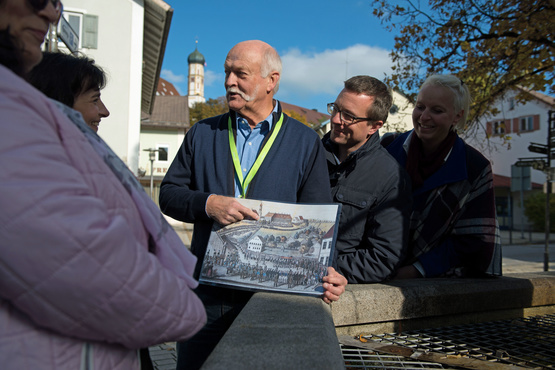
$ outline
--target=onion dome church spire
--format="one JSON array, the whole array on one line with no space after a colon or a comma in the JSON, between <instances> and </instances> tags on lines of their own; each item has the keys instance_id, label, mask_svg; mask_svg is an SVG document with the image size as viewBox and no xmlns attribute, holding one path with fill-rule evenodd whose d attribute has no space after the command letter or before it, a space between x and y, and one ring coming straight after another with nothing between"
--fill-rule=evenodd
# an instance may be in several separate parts
<instances>
[{"instance_id":1,"label":"onion dome church spire","mask_svg":"<svg viewBox=\"0 0 555 370\"><path fill-rule=\"evenodd\" d=\"M188 95L189 107L191 107L195 104L199 102L203 103L206 101L204 97L204 68L206 64L204 56L198 51L198 41L196 41L195 51L190 54L187 59L189 67L188 72Z\"/></svg>"}]
</instances>

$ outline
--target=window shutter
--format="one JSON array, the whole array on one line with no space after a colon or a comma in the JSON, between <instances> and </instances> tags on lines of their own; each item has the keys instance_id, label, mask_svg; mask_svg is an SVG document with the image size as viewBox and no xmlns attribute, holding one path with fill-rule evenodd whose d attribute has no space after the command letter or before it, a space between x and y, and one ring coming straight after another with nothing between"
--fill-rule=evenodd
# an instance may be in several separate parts
<instances>
[{"instance_id":1,"label":"window shutter","mask_svg":"<svg viewBox=\"0 0 555 370\"><path fill-rule=\"evenodd\" d=\"M540 116L538 115L534 115L533 118L533 130L535 131L540 129Z\"/></svg>"},{"instance_id":2,"label":"window shutter","mask_svg":"<svg viewBox=\"0 0 555 370\"><path fill-rule=\"evenodd\" d=\"M520 132L519 127L519 119L517 118L513 118L513 132L517 133Z\"/></svg>"},{"instance_id":3,"label":"window shutter","mask_svg":"<svg viewBox=\"0 0 555 370\"><path fill-rule=\"evenodd\" d=\"M486 132L488 136L492 136L493 132L493 127L492 129L493 123L494 122L487 122L486 125Z\"/></svg>"},{"instance_id":4,"label":"window shutter","mask_svg":"<svg viewBox=\"0 0 555 370\"><path fill-rule=\"evenodd\" d=\"M505 133L511 133L512 129L511 131L511 123L510 119L506 119L504 122L505 128Z\"/></svg>"},{"instance_id":5,"label":"window shutter","mask_svg":"<svg viewBox=\"0 0 555 370\"><path fill-rule=\"evenodd\" d=\"M97 49L98 37L98 16L94 15L89 15L85 14L83 17L83 31L82 36L83 38L82 43L82 47L84 48Z\"/></svg>"}]
</instances>

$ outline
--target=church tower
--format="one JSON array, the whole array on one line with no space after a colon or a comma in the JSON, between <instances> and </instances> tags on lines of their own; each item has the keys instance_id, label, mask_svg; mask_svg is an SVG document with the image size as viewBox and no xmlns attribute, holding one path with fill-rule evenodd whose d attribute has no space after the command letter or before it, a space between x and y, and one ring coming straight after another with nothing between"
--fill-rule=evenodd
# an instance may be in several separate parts
<instances>
[{"instance_id":1,"label":"church tower","mask_svg":"<svg viewBox=\"0 0 555 370\"><path fill-rule=\"evenodd\" d=\"M188 56L188 63L189 67L188 74L188 95L189 107L191 108L194 104L199 102L203 103L206 101L204 97L204 74L205 58L198 50L195 46L195 51Z\"/></svg>"}]
</instances>

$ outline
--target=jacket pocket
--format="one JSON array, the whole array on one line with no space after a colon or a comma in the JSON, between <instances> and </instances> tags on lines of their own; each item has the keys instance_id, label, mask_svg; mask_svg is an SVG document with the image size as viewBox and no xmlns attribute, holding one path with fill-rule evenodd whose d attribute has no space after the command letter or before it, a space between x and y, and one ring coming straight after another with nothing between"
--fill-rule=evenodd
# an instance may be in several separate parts
<instances>
[{"instance_id":1,"label":"jacket pocket","mask_svg":"<svg viewBox=\"0 0 555 370\"><path fill-rule=\"evenodd\" d=\"M339 238L348 245L358 245L364 234L369 212L376 202L377 197L374 193L357 190L343 186L340 186L335 189L334 197L334 201L342 204L338 239Z\"/></svg>"},{"instance_id":2,"label":"jacket pocket","mask_svg":"<svg viewBox=\"0 0 555 370\"><path fill-rule=\"evenodd\" d=\"M336 190L334 197L334 201L350 206L352 206L358 209L370 208L375 202L377 198L373 193L356 190L343 186L339 186Z\"/></svg>"}]
</instances>

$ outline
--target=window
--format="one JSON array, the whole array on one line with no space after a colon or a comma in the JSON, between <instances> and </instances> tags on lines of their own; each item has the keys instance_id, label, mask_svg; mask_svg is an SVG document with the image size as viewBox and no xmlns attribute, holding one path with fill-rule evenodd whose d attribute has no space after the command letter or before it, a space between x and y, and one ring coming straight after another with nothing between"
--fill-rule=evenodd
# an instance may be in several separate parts
<instances>
[{"instance_id":1,"label":"window","mask_svg":"<svg viewBox=\"0 0 555 370\"><path fill-rule=\"evenodd\" d=\"M157 148L158 151L156 153L156 161L161 162L167 162L168 160L168 155L169 147L166 145L158 145Z\"/></svg>"},{"instance_id":2,"label":"window","mask_svg":"<svg viewBox=\"0 0 555 370\"><path fill-rule=\"evenodd\" d=\"M519 124L520 131L533 131L534 129L534 124L532 115L527 117L521 117L519 120L520 123Z\"/></svg>"},{"instance_id":3,"label":"window","mask_svg":"<svg viewBox=\"0 0 555 370\"><path fill-rule=\"evenodd\" d=\"M514 110L515 108L515 100L514 98L510 98L509 101L509 110Z\"/></svg>"},{"instance_id":4,"label":"window","mask_svg":"<svg viewBox=\"0 0 555 370\"><path fill-rule=\"evenodd\" d=\"M497 216L510 216L509 213L509 207L508 198L506 197L495 197L495 201Z\"/></svg>"},{"instance_id":5,"label":"window","mask_svg":"<svg viewBox=\"0 0 555 370\"><path fill-rule=\"evenodd\" d=\"M97 49L98 45L98 17L99 16L64 10L63 15L79 39L79 48Z\"/></svg>"},{"instance_id":6,"label":"window","mask_svg":"<svg viewBox=\"0 0 555 370\"><path fill-rule=\"evenodd\" d=\"M79 37L81 34L81 28L82 14L73 13L69 13L65 14L64 12L64 15L72 29L76 32Z\"/></svg>"},{"instance_id":7,"label":"window","mask_svg":"<svg viewBox=\"0 0 555 370\"><path fill-rule=\"evenodd\" d=\"M496 135L500 135L505 133L504 121L495 121L493 124L493 134Z\"/></svg>"}]
</instances>

